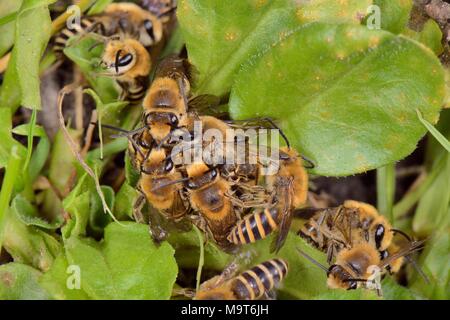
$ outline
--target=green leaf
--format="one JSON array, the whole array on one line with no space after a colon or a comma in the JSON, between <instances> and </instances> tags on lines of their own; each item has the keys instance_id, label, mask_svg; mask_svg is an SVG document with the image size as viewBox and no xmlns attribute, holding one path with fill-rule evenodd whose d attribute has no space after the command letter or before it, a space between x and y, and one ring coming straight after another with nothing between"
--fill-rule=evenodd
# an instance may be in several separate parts
<instances>
[{"instance_id":1,"label":"green leaf","mask_svg":"<svg viewBox=\"0 0 450 320\"><path fill-rule=\"evenodd\" d=\"M0 300L43 300L51 298L48 293L38 282L41 275L39 271L29 266L19 263L10 263L0 266Z\"/></svg>"},{"instance_id":2,"label":"green leaf","mask_svg":"<svg viewBox=\"0 0 450 320\"><path fill-rule=\"evenodd\" d=\"M64 220L60 214L53 222L49 222L40 217L38 211L26 198L19 194L13 199L11 207L13 212L21 222L28 226L35 226L47 229L53 230L59 228L63 224Z\"/></svg>"},{"instance_id":3,"label":"green leaf","mask_svg":"<svg viewBox=\"0 0 450 320\"><path fill-rule=\"evenodd\" d=\"M63 233L64 237L67 238L74 236L85 235L87 226L89 221L90 199L90 195L91 191L87 191L73 197L69 197L64 200L64 207L67 212L69 212L71 219L68 223L64 228ZM76 194L81 191L78 189L74 189L71 194Z\"/></svg>"},{"instance_id":4,"label":"green leaf","mask_svg":"<svg viewBox=\"0 0 450 320\"><path fill-rule=\"evenodd\" d=\"M426 191L419 201L413 220L413 229L416 234L423 235L431 235L435 230L441 226L443 221L448 213L448 209L450 201L450 156L445 154L445 165L443 169L439 171L439 174L434 182Z\"/></svg>"},{"instance_id":5,"label":"green leaf","mask_svg":"<svg viewBox=\"0 0 450 320\"><path fill-rule=\"evenodd\" d=\"M359 289L355 290L347 291L343 289L335 289L319 295L313 298L319 300L379 300L382 298L377 296L376 292L363 289Z\"/></svg>"},{"instance_id":6,"label":"green leaf","mask_svg":"<svg viewBox=\"0 0 450 320\"><path fill-rule=\"evenodd\" d=\"M407 288L400 285L394 281L392 277L388 276L382 281L382 285L383 297L386 300L416 300L420 298L420 297Z\"/></svg>"},{"instance_id":7,"label":"green leaf","mask_svg":"<svg viewBox=\"0 0 450 320\"><path fill-rule=\"evenodd\" d=\"M63 134L60 129L55 137L52 147L50 158L49 169L49 179L54 186L62 193L66 191L69 182L71 178L74 173L75 167L75 157L71 151L69 145L65 139ZM69 132L74 140L77 141L81 137L82 133L81 131L70 129L68 128Z\"/></svg>"},{"instance_id":8,"label":"green leaf","mask_svg":"<svg viewBox=\"0 0 450 320\"><path fill-rule=\"evenodd\" d=\"M11 126L12 121L11 114L11 110L7 108L0 107L0 142L1 140L0 147L0 169L6 166L10 157L13 146L16 146L18 154L21 157L25 155L25 150L23 146L19 144L16 140L14 140L11 134L12 127Z\"/></svg>"},{"instance_id":9,"label":"green leaf","mask_svg":"<svg viewBox=\"0 0 450 320\"><path fill-rule=\"evenodd\" d=\"M89 222L91 229L99 235L103 235L103 230L112 220L110 216L104 212L101 200L99 196L95 190L94 184L92 187L90 203ZM106 202L109 208L113 208L115 204L115 192L111 187L107 186L101 186Z\"/></svg>"},{"instance_id":10,"label":"green leaf","mask_svg":"<svg viewBox=\"0 0 450 320\"><path fill-rule=\"evenodd\" d=\"M11 151L12 155L8 161L6 173L3 179L0 192L0 251L3 244L4 239L5 235L5 225L9 215L9 204L13 194L14 187L16 183L16 178L19 174L20 170L20 166L23 160L17 153L17 147L13 147Z\"/></svg>"},{"instance_id":11,"label":"green leaf","mask_svg":"<svg viewBox=\"0 0 450 320\"><path fill-rule=\"evenodd\" d=\"M448 300L450 296L449 286L450 282L450 261L448 258L450 254L450 238L449 225L450 210L447 211L445 223L441 223L441 227L439 231L434 230L433 238L428 242L425 250L421 255L419 262L427 275L431 275L430 283L427 284L416 272L410 283L410 288L413 290L430 299L437 299Z\"/></svg>"},{"instance_id":12,"label":"green leaf","mask_svg":"<svg viewBox=\"0 0 450 320\"><path fill-rule=\"evenodd\" d=\"M443 51L442 41L442 32L438 24L434 20L430 19L424 25L422 31L418 32L408 29L403 32L407 36L423 44L432 50L436 55L440 55Z\"/></svg>"},{"instance_id":13,"label":"green leaf","mask_svg":"<svg viewBox=\"0 0 450 320\"><path fill-rule=\"evenodd\" d=\"M332 23L339 23L360 24L366 13L372 3L372 0L347 0L343 1L329 0L316 0L314 1L296 1L299 3L298 8L296 13L301 23L317 22L318 21Z\"/></svg>"},{"instance_id":14,"label":"green leaf","mask_svg":"<svg viewBox=\"0 0 450 320\"><path fill-rule=\"evenodd\" d=\"M167 240L173 246L176 251L175 256L178 264L180 268L197 269L200 255L200 251L198 237L195 231L192 230L188 232L172 232ZM219 271L223 270L231 261L233 257L225 253L210 241L204 246L204 269Z\"/></svg>"},{"instance_id":15,"label":"green leaf","mask_svg":"<svg viewBox=\"0 0 450 320\"><path fill-rule=\"evenodd\" d=\"M285 133L297 149L317 163L313 172L321 175L340 176L359 173L388 164L403 158L412 152L425 131L417 118L415 109L419 109L427 120L433 123L437 121L445 94L444 73L439 61L430 51L403 37L398 37L383 31L370 31L364 27L315 23L300 28L260 57L242 68L233 87L230 99L230 111L234 119L242 119L265 116L278 120Z\"/></svg>"},{"instance_id":16,"label":"green leaf","mask_svg":"<svg viewBox=\"0 0 450 320\"><path fill-rule=\"evenodd\" d=\"M236 0L232 3L219 0L184 0L178 6L177 14L184 39L185 39L190 61L195 66L199 73L196 83L196 92L201 93L206 93L222 95L229 91L235 74L238 70L241 64L259 51L277 40L297 24L293 2L288 0L263 1L251 0Z\"/></svg>"},{"instance_id":17,"label":"green leaf","mask_svg":"<svg viewBox=\"0 0 450 320\"><path fill-rule=\"evenodd\" d=\"M129 218L133 218L133 205L139 194L138 191L127 183L123 183L120 189L117 194L113 212L116 217L120 220L124 220L128 217Z\"/></svg>"},{"instance_id":18,"label":"green leaf","mask_svg":"<svg viewBox=\"0 0 450 320\"><path fill-rule=\"evenodd\" d=\"M43 271L47 271L51 266L55 257L61 252L61 244L54 237L39 229L33 226L27 226L20 221L14 214L8 214L5 223L3 248L13 257L15 262L20 262L26 264Z\"/></svg>"},{"instance_id":19,"label":"green leaf","mask_svg":"<svg viewBox=\"0 0 450 320\"><path fill-rule=\"evenodd\" d=\"M49 11L46 5L48 3L41 0L45 5L32 5L32 1L25 1L17 18L16 23L16 38L13 51L17 52L15 66L9 66L17 69L18 82L21 94L21 103L24 107L41 109L40 85L39 76L39 68L40 60L50 37L50 31L51 21Z\"/></svg>"},{"instance_id":20,"label":"green leaf","mask_svg":"<svg viewBox=\"0 0 450 320\"><path fill-rule=\"evenodd\" d=\"M410 17L411 11L413 4L413 0L374 0L374 4L380 7L381 11L381 25L382 29L389 31L393 33L398 34L402 32L407 26Z\"/></svg>"},{"instance_id":21,"label":"green leaf","mask_svg":"<svg viewBox=\"0 0 450 320\"><path fill-rule=\"evenodd\" d=\"M12 46L14 42L15 29L15 25L14 20L16 16L18 11L22 4L22 0L5 0L0 2L0 14L2 17L1 21L8 16L12 17L9 22L4 24L0 24L0 34L2 35L0 38L0 57L2 57Z\"/></svg>"},{"instance_id":22,"label":"green leaf","mask_svg":"<svg viewBox=\"0 0 450 320\"><path fill-rule=\"evenodd\" d=\"M71 289L67 286L67 282L68 278L71 274L70 273L69 265L66 258L63 254L60 254L55 260L52 266L39 280L39 282L44 289L51 295L53 299L62 300L82 300L89 299L89 297L81 288L79 289L75 288Z\"/></svg>"},{"instance_id":23,"label":"green leaf","mask_svg":"<svg viewBox=\"0 0 450 320\"><path fill-rule=\"evenodd\" d=\"M422 123L432 135L441 145L441 146L447 150L447 152L450 152L450 141L442 134L431 124L426 120L422 117L421 113L417 110L417 114L419 119Z\"/></svg>"},{"instance_id":24,"label":"green leaf","mask_svg":"<svg viewBox=\"0 0 450 320\"><path fill-rule=\"evenodd\" d=\"M157 248L150 237L147 226L126 222L123 227L113 222L105 228L105 241L99 244L89 239L81 239L77 237L71 237L66 242L66 253L70 264L79 265L81 272L81 287L89 296L95 299L166 299L170 298L172 290L177 274L177 266L173 257L174 251L166 241Z\"/></svg>"},{"instance_id":25,"label":"green leaf","mask_svg":"<svg viewBox=\"0 0 450 320\"><path fill-rule=\"evenodd\" d=\"M89 9L88 14L90 15L97 14L103 12L106 7L111 3L114 1L112 0L97 0L91 8Z\"/></svg>"}]
</instances>

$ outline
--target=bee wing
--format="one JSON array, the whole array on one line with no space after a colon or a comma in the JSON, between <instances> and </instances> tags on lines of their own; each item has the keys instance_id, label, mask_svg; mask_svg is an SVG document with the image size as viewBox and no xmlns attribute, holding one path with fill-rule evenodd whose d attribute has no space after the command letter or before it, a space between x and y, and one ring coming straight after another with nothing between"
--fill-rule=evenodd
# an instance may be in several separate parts
<instances>
[{"instance_id":1,"label":"bee wing","mask_svg":"<svg viewBox=\"0 0 450 320\"><path fill-rule=\"evenodd\" d=\"M271 245L271 251L276 253L280 250L284 243L286 239L289 232L293 216L293 212L291 204L292 198L290 192L290 188L286 188L286 189L279 193L280 194L284 195L284 202L282 211L281 216L281 222L279 223L278 230L274 239Z\"/></svg>"},{"instance_id":2,"label":"bee wing","mask_svg":"<svg viewBox=\"0 0 450 320\"><path fill-rule=\"evenodd\" d=\"M382 270L394 261L402 257L406 256L419 250L423 248L423 244L425 243L425 240L422 241L414 241L412 242L407 246L401 249L397 252L392 255L387 257L387 258L382 260L379 266Z\"/></svg>"},{"instance_id":3,"label":"bee wing","mask_svg":"<svg viewBox=\"0 0 450 320\"><path fill-rule=\"evenodd\" d=\"M221 106L220 103L221 99L216 96L208 94L204 94L190 98L188 102L189 110L190 112L194 112L198 114L207 115L213 116L218 118L222 118L228 115L227 108L226 110L226 105Z\"/></svg>"}]
</instances>

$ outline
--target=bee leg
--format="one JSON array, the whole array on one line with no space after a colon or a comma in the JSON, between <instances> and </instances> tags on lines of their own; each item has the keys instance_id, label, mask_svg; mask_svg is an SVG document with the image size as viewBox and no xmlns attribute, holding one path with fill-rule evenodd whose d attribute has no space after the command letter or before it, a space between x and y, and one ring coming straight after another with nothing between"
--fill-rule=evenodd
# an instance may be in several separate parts
<instances>
[{"instance_id":1,"label":"bee leg","mask_svg":"<svg viewBox=\"0 0 450 320\"><path fill-rule=\"evenodd\" d=\"M328 245L327 252L327 263L331 265L332 259L333 261L334 249L334 244L333 244L329 246Z\"/></svg>"},{"instance_id":2,"label":"bee leg","mask_svg":"<svg viewBox=\"0 0 450 320\"><path fill-rule=\"evenodd\" d=\"M151 209L150 207L149 222L149 230L150 234L155 242L159 244L166 240L169 234L167 230L163 227L163 222L164 218L159 211L152 207Z\"/></svg>"},{"instance_id":3,"label":"bee leg","mask_svg":"<svg viewBox=\"0 0 450 320\"><path fill-rule=\"evenodd\" d=\"M186 288L181 288L177 289L173 289L172 292L172 297L176 297L181 296L186 297L192 299L195 297L195 291L194 289Z\"/></svg>"},{"instance_id":4,"label":"bee leg","mask_svg":"<svg viewBox=\"0 0 450 320\"><path fill-rule=\"evenodd\" d=\"M238 264L234 261L225 267L221 274L217 277L213 287L217 287L224 283L226 281L230 279L237 273L238 269Z\"/></svg>"},{"instance_id":5,"label":"bee leg","mask_svg":"<svg viewBox=\"0 0 450 320\"><path fill-rule=\"evenodd\" d=\"M276 291L274 290L271 290L264 292L262 299L265 300L276 300L277 298Z\"/></svg>"},{"instance_id":6,"label":"bee leg","mask_svg":"<svg viewBox=\"0 0 450 320\"><path fill-rule=\"evenodd\" d=\"M140 193L138 197L135 201L133 207L133 216L136 222L143 224L145 224L146 223L142 210L145 204L145 197L141 194Z\"/></svg>"}]
</instances>

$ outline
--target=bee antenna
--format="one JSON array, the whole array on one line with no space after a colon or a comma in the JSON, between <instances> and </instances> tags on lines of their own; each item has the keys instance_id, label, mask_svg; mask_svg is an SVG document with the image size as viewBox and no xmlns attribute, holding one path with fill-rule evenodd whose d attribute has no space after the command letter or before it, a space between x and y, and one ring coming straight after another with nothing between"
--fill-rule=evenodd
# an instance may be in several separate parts
<instances>
[{"instance_id":1,"label":"bee antenna","mask_svg":"<svg viewBox=\"0 0 450 320\"><path fill-rule=\"evenodd\" d=\"M160 18L167 15L172 13L173 12L177 9L177 6L175 6L173 7L167 11L159 14L158 13L157 17Z\"/></svg>"},{"instance_id":2,"label":"bee antenna","mask_svg":"<svg viewBox=\"0 0 450 320\"><path fill-rule=\"evenodd\" d=\"M389 230L395 234L397 234L397 233L401 235L405 238L410 242L412 242L413 241L409 235L402 231L397 229L393 229L393 228Z\"/></svg>"},{"instance_id":3,"label":"bee antenna","mask_svg":"<svg viewBox=\"0 0 450 320\"><path fill-rule=\"evenodd\" d=\"M319 262L310 256L300 249L298 248L295 249L301 254L301 255L314 264L323 270L327 273L329 272L328 268L327 268Z\"/></svg>"},{"instance_id":4,"label":"bee antenna","mask_svg":"<svg viewBox=\"0 0 450 320\"><path fill-rule=\"evenodd\" d=\"M424 280L427 284L430 284L430 281L428 277L422 269L418 264L416 260L412 257L408 255L404 257L413 267L416 271Z\"/></svg>"},{"instance_id":5,"label":"bee antenna","mask_svg":"<svg viewBox=\"0 0 450 320\"><path fill-rule=\"evenodd\" d=\"M307 157L301 154L300 156L302 159L304 161L309 165L305 166L303 166L307 169L314 169L316 166L315 162Z\"/></svg>"}]
</instances>

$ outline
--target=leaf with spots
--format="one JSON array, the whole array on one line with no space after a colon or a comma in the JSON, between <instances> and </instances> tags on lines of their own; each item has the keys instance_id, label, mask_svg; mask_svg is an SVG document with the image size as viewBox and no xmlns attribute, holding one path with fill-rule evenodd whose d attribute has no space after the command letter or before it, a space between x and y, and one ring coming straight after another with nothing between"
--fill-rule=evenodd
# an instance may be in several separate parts
<instances>
[{"instance_id":1,"label":"leaf with spots","mask_svg":"<svg viewBox=\"0 0 450 320\"><path fill-rule=\"evenodd\" d=\"M196 91L200 93L206 93L222 95L229 91L235 74L239 69L241 64L266 46L276 41L297 24L294 3L289 0L277 0L273 1L261 0L234 0L232 6L229 1L215 0L182 0L179 5L177 13L183 35L186 43L190 61L195 66L198 73L196 81Z\"/></svg>"},{"instance_id":2,"label":"leaf with spots","mask_svg":"<svg viewBox=\"0 0 450 320\"><path fill-rule=\"evenodd\" d=\"M404 37L381 31L372 31L362 26L336 25L313 23L298 28L285 39L265 52L258 60L250 62L242 68L232 89L230 100L230 111L234 119L243 119L261 116L267 116L278 120L293 145L302 153L317 162L313 173L330 176L343 176L367 171L401 159L410 154L426 131L417 118L416 109L420 110L427 120L436 124L446 91L444 71L438 60L430 50Z\"/></svg>"},{"instance_id":3,"label":"leaf with spots","mask_svg":"<svg viewBox=\"0 0 450 320\"><path fill-rule=\"evenodd\" d=\"M182 33L185 40L190 60L197 72L195 79L195 92L223 95L229 91L235 76L242 64L266 48L283 38L292 30L299 25L316 21L323 21L335 23L360 23L372 1L368 0L327 0L313 1L291 0L236 0L232 1L210 0L184 0L179 3L177 13Z\"/></svg>"},{"instance_id":4,"label":"leaf with spots","mask_svg":"<svg viewBox=\"0 0 450 320\"><path fill-rule=\"evenodd\" d=\"M0 266L0 300L42 300L49 299L50 297L49 293L40 285L38 281L42 274L37 270L27 265L19 263L9 263Z\"/></svg>"}]
</instances>

